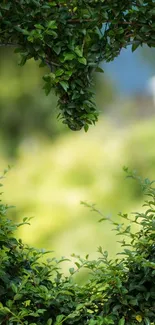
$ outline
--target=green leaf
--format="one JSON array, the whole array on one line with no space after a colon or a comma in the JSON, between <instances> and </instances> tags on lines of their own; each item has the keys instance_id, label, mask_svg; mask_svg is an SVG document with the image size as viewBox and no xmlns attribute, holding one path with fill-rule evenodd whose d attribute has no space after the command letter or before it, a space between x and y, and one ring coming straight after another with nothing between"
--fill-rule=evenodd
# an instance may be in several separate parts
<instances>
[{"instance_id":1,"label":"green leaf","mask_svg":"<svg viewBox=\"0 0 155 325\"><path fill-rule=\"evenodd\" d=\"M34 25L37 29L44 30L44 26L43 26L40 24L36 24Z\"/></svg>"},{"instance_id":2,"label":"green leaf","mask_svg":"<svg viewBox=\"0 0 155 325\"><path fill-rule=\"evenodd\" d=\"M17 293L17 289L18 290L16 285L13 283L11 283L11 287L14 293Z\"/></svg>"},{"instance_id":3,"label":"green leaf","mask_svg":"<svg viewBox=\"0 0 155 325\"><path fill-rule=\"evenodd\" d=\"M137 42L133 44L132 47L132 52L133 52L139 47L140 43L141 42Z\"/></svg>"},{"instance_id":4,"label":"green leaf","mask_svg":"<svg viewBox=\"0 0 155 325\"><path fill-rule=\"evenodd\" d=\"M58 35L55 31L51 30L47 30L46 33L47 35L51 35L55 38L54 39L58 37Z\"/></svg>"},{"instance_id":5,"label":"green leaf","mask_svg":"<svg viewBox=\"0 0 155 325\"><path fill-rule=\"evenodd\" d=\"M131 299L129 302L130 304L134 306L138 305L138 302L136 298L135 299Z\"/></svg>"},{"instance_id":6,"label":"green leaf","mask_svg":"<svg viewBox=\"0 0 155 325\"><path fill-rule=\"evenodd\" d=\"M61 76L64 72L64 70L63 69L59 69L55 71L55 75L56 77Z\"/></svg>"},{"instance_id":7,"label":"green leaf","mask_svg":"<svg viewBox=\"0 0 155 325\"><path fill-rule=\"evenodd\" d=\"M83 58L78 58L78 61L82 64L86 65L87 63L87 62L86 58L82 57Z\"/></svg>"},{"instance_id":8,"label":"green leaf","mask_svg":"<svg viewBox=\"0 0 155 325\"><path fill-rule=\"evenodd\" d=\"M89 128L89 125L87 124L85 124L84 127L85 132L87 132Z\"/></svg>"},{"instance_id":9,"label":"green leaf","mask_svg":"<svg viewBox=\"0 0 155 325\"><path fill-rule=\"evenodd\" d=\"M50 29L57 29L56 21L54 20L50 21L47 23L47 28Z\"/></svg>"},{"instance_id":10,"label":"green leaf","mask_svg":"<svg viewBox=\"0 0 155 325\"><path fill-rule=\"evenodd\" d=\"M56 46L58 45L52 47L52 48L54 52L58 55L60 54L61 50L61 46Z\"/></svg>"},{"instance_id":11,"label":"green leaf","mask_svg":"<svg viewBox=\"0 0 155 325\"><path fill-rule=\"evenodd\" d=\"M125 323L125 318L123 317L119 320L118 325L124 325Z\"/></svg>"},{"instance_id":12,"label":"green leaf","mask_svg":"<svg viewBox=\"0 0 155 325\"><path fill-rule=\"evenodd\" d=\"M79 57L83 57L83 50L79 48L81 47L78 46L76 47L75 47L74 51Z\"/></svg>"},{"instance_id":13,"label":"green leaf","mask_svg":"<svg viewBox=\"0 0 155 325\"><path fill-rule=\"evenodd\" d=\"M64 56L64 61L70 61L74 59L75 59L75 54L69 53L65 53Z\"/></svg>"},{"instance_id":14,"label":"green leaf","mask_svg":"<svg viewBox=\"0 0 155 325\"><path fill-rule=\"evenodd\" d=\"M144 317L144 321L145 325L150 325L151 323L148 317Z\"/></svg>"},{"instance_id":15,"label":"green leaf","mask_svg":"<svg viewBox=\"0 0 155 325\"><path fill-rule=\"evenodd\" d=\"M24 303L25 307L30 306L31 302L31 300L26 300Z\"/></svg>"},{"instance_id":16,"label":"green leaf","mask_svg":"<svg viewBox=\"0 0 155 325\"><path fill-rule=\"evenodd\" d=\"M74 274L75 270L74 268L70 268L69 271L71 275Z\"/></svg>"},{"instance_id":17,"label":"green leaf","mask_svg":"<svg viewBox=\"0 0 155 325\"><path fill-rule=\"evenodd\" d=\"M57 3L56 2L52 0L52 2L49 2L49 6L54 7L52 6L57 6Z\"/></svg>"},{"instance_id":18,"label":"green leaf","mask_svg":"<svg viewBox=\"0 0 155 325\"><path fill-rule=\"evenodd\" d=\"M46 82L46 83L43 88L45 91L46 96L50 93L51 89L51 83L50 82Z\"/></svg>"},{"instance_id":19,"label":"green leaf","mask_svg":"<svg viewBox=\"0 0 155 325\"><path fill-rule=\"evenodd\" d=\"M58 315L56 318L56 323L55 321L54 325L61 325L65 316L62 314L63 315Z\"/></svg>"},{"instance_id":20,"label":"green leaf","mask_svg":"<svg viewBox=\"0 0 155 325\"><path fill-rule=\"evenodd\" d=\"M69 87L69 86L68 82L64 81L60 81L60 84L66 92L67 92L67 91Z\"/></svg>"},{"instance_id":21,"label":"green leaf","mask_svg":"<svg viewBox=\"0 0 155 325\"><path fill-rule=\"evenodd\" d=\"M100 323L98 321L91 318L88 323L88 325L96 325Z\"/></svg>"},{"instance_id":22,"label":"green leaf","mask_svg":"<svg viewBox=\"0 0 155 325\"><path fill-rule=\"evenodd\" d=\"M52 325L52 318L49 318L46 325Z\"/></svg>"},{"instance_id":23,"label":"green leaf","mask_svg":"<svg viewBox=\"0 0 155 325\"><path fill-rule=\"evenodd\" d=\"M95 69L95 73L96 72L104 73L104 70L102 68L98 67Z\"/></svg>"},{"instance_id":24,"label":"green leaf","mask_svg":"<svg viewBox=\"0 0 155 325\"><path fill-rule=\"evenodd\" d=\"M6 307L0 307L0 314L4 315L3 314L5 315L9 313L10 313L10 309Z\"/></svg>"},{"instance_id":25,"label":"green leaf","mask_svg":"<svg viewBox=\"0 0 155 325\"><path fill-rule=\"evenodd\" d=\"M4 3L0 4L0 8L4 9L5 10L10 10L11 4L11 2L7 2L9 3Z\"/></svg>"},{"instance_id":26,"label":"green leaf","mask_svg":"<svg viewBox=\"0 0 155 325\"><path fill-rule=\"evenodd\" d=\"M21 299L23 296L23 294L18 293L14 296L14 300L21 300Z\"/></svg>"},{"instance_id":27,"label":"green leaf","mask_svg":"<svg viewBox=\"0 0 155 325\"><path fill-rule=\"evenodd\" d=\"M25 35L29 35L29 33L26 29L22 29L20 26L16 26L15 29L16 30L21 33Z\"/></svg>"}]
</instances>

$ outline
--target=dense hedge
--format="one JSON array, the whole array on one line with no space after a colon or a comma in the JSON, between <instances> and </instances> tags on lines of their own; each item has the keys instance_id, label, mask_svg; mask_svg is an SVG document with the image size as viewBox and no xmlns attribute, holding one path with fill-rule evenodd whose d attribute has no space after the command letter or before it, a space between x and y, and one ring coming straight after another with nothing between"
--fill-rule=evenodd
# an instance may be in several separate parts
<instances>
[{"instance_id":1,"label":"dense hedge","mask_svg":"<svg viewBox=\"0 0 155 325\"><path fill-rule=\"evenodd\" d=\"M21 65L25 64L28 59L33 58L36 60L41 60L41 66L47 64L50 69L50 73L44 76L45 83L44 87L47 95L53 87L59 97L58 104L63 122L67 124L72 130L80 130L83 126L87 132L89 124L96 123L98 114L93 100L93 96L91 88L92 82L92 74L94 70L98 71L97 67L101 61L110 61L117 57L122 49L131 44L134 51L139 45L146 44L151 47L155 46L155 0L105 0L51 0L46 1L40 0L28 0L10 1L2 0L0 4L0 46L13 45L19 48L15 51L22 53Z\"/></svg>"},{"instance_id":2,"label":"dense hedge","mask_svg":"<svg viewBox=\"0 0 155 325\"><path fill-rule=\"evenodd\" d=\"M149 199L145 202L146 212L135 213L131 220L127 214L119 214L124 219L124 223L120 224L116 222L112 222L116 229L117 235L123 235L124 237L121 243L123 247L122 258L114 260L109 260L107 252L103 252L101 246L99 249L100 257L96 260L90 261L87 255L85 259L78 257L75 268L70 269L70 276L64 276L59 268L59 264L62 260L58 261L54 258L45 263L38 260L47 252L37 250L26 245L16 238L14 232L21 224L15 224L6 217L6 213L9 207L1 203L0 208L0 325L12 325L16 324L29 325L48 325L53 324L57 325L66 324L85 325L106 325L110 324L119 325L154 325L155 323L155 189L150 181L147 178L141 185ZM88 268L91 273L86 285L79 285L74 282L74 274L82 268ZM136 232L132 230L132 223L135 224L138 230ZM125 243L125 236L129 237ZM92 210L97 211L93 205ZM107 219L103 217L100 221ZM23 223L28 222L25 219Z\"/></svg>"}]
</instances>

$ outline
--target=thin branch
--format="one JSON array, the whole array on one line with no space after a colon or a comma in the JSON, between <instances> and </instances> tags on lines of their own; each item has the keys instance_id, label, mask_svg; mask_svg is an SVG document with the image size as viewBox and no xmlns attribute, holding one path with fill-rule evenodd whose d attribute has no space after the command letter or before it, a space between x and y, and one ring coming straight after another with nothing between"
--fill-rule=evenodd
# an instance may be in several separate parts
<instances>
[{"instance_id":1,"label":"thin branch","mask_svg":"<svg viewBox=\"0 0 155 325\"><path fill-rule=\"evenodd\" d=\"M135 22L129 21L131 22L125 21L118 21L114 22L112 21L106 20L102 22L103 24L106 23L116 24L117 26L117 24L128 25L133 25L142 26L145 24L137 24L137 22ZM92 19L68 19L67 22L72 24L88 22L93 22L96 20Z\"/></svg>"},{"instance_id":2,"label":"thin branch","mask_svg":"<svg viewBox=\"0 0 155 325\"><path fill-rule=\"evenodd\" d=\"M95 22L94 21L93 19L83 19L85 20L81 19L68 19L67 22L73 24L71 23L75 24L73 23L77 24L76 23L91 22Z\"/></svg>"},{"instance_id":3,"label":"thin branch","mask_svg":"<svg viewBox=\"0 0 155 325\"><path fill-rule=\"evenodd\" d=\"M0 43L0 47L12 47L19 46L19 44L13 43Z\"/></svg>"},{"instance_id":4,"label":"thin branch","mask_svg":"<svg viewBox=\"0 0 155 325\"><path fill-rule=\"evenodd\" d=\"M56 63L52 61L50 61L40 56L39 57L43 63L44 63L49 67L51 72L52 72L56 69L54 68L55 66L59 67L59 64Z\"/></svg>"},{"instance_id":5,"label":"thin branch","mask_svg":"<svg viewBox=\"0 0 155 325\"><path fill-rule=\"evenodd\" d=\"M56 66L60 66L60 65L52 61L45 60L45 63L51 65L49 64Z\"/></svg>"}]
</instances>

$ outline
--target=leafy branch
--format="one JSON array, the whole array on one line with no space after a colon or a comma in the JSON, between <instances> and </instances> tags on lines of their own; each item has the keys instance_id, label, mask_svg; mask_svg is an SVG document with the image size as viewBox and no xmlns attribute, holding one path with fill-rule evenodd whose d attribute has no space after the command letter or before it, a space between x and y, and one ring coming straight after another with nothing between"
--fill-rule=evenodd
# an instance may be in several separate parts
<instances>
[{"instance_id":1,"label":"leafy branch","mask_svg":"<svg viewBox=\"0 0 155 325\"><path fill-rule=\"evenodd\" d=\"M44 88L47 96L53 88L58 96L58 106L62 120L71 130L79 130L83 128L87 131L90 125L95 124L98 119L98 114L96 106L93 100L93 94L92 90L93 80L93 73L102 61L107 62L114 60L120 53L122 48L132 45L132 51L136 50L138 46L146 44L150 47L155 47L155 26L154 22L155 12L155 4L154 0L127 0L122 2L122 0L106 0L72 1L68 0L42 1L29 0L20 2L4 1L0 4L0 46L15 46L19 47L18 51L21 55L21 65L25 64L27 60L31 59L40 60L48 66L50 70L49 74L44 76L45 83Z\"/></svg>"}]
</instances>

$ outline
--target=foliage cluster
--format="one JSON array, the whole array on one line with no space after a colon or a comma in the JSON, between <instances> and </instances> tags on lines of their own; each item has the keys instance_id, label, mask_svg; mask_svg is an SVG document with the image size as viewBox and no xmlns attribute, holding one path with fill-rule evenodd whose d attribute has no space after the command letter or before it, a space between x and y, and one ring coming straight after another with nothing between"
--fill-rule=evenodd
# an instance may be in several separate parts
<instances>
[{"instance_id":1,"label":"foliage cluster","mask_svg":"<svg viewBox=\"0 0 155 325\"><path fill-rule=\"evenodd\" d=\"M41 66L48 64L51 72L44 76L45 83L44 87L47 95L53 87L59 97L58 104L60 111L60 115L64 122L73 130L80 130L83 126L87 132L89 125L96 122L98 115L93 98L93 94L91 89L92 81L92 73L101 69L97 67L101 61L110 61L120 54L121 49L126 47L131 43L133 50L144 43L153 48L155 44L154 34L155 32L155 0L115 0L91 0L87 1L83 0L57 0L53 1L33 0L8 1L2 0L0 6L0 41L1 45L13 45L17 47L16 52L20 52L22 57L21 66L29 59L41 60Z\"/></svg>"},{"instance_id":2,"label":"foliage cluster","mask_svg":"<svg viewBox=\"0 0 155 325\"><path fill-rule=\"evenodd\" d=\"M85 259L76 256L75 268L70 268L70 276L63 276L59 267L59 263L65 259L63 258L59 261L54 258L49 260L45 263L39 261L40 257L46 253L24 245L21 240L15 238L14 231L20 226L29 221L25 219L22 224L15 224L6 217L6 213L9 207L1 203L0 208L0 323L3 325L23 324L21 325L48 325L53 324L58 325L65 324L72 325L70 324L107 325L111 324L118 325L154 325L155 315L155 212L155 189L152 182L147 179L140 183L143 190L148 198L145 202L146 211L141 213L135 213L134 218L130 218L127 214L119 214L125 221L120 224L111 221L118 235L124 236L121 242L123 249L122 253L123 257L115 260L109 260L107 252L103 252L101 246L99 249L100 257L96 260L91 261L87 255ZM80 271L81 268L86 268L90 270L90 278L85 285L76 285L74 278L75 273ZM132 228L133 222L137 227L137 231L133 233ZM96 207L92 206L92 211L97 211ZM128 176L137 177L128 173ZM108 219L103 217L100 221Z\"/></svg>"},{"instance_id":3,"label":"foliage cluster","mask_svg":"<svg viewBox=\"0 0 155 325\"><path fill-rule=\"evenodd\" d=\"M6 47L7 48L0 48L0 152L12 156L17 155L19 146L24 143L32 143L36 137L42 137L54 140L63 134L69 131L67 127L59 121L56 120L57 112L56 106L57 100L52 91L49 96L45 96L41 89L43 83L41 79L44 74L48 72L48 67L38 69L38 64L33 59L29 60L25 66L22 69L18 66L19 56L14 54L14 50ZM96 74L95 78L96 100L101 107L101 102L104 98L104 108L111 101L114 99L114 93L111 84L107 78L103 75Z\"/></svg>"}]
</instances>

